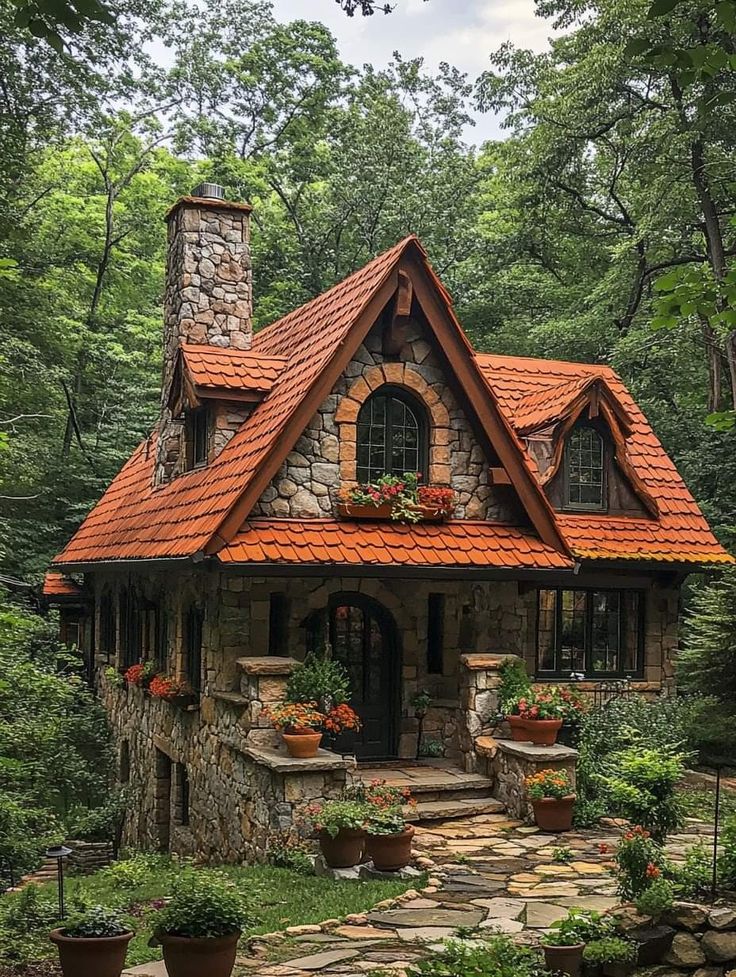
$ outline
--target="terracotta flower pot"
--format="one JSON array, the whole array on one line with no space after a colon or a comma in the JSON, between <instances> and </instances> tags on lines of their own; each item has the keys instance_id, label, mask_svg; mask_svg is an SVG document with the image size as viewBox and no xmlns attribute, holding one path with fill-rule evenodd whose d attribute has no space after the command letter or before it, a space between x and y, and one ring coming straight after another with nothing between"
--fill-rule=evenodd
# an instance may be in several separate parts
<instances>
[{"instance_id":1,"label":"terracotta flower pot","mask_svg":"<svg viewBox=\"0 0 736 977\"><path fill-rule=\"evenodd\" d=\"M553 745L556 741L557 735L562 726L562 719L556 719L546 720L524 720L526 728L526 739L537 745Z\"/></svg>"},{"instance_id":2,"label":"terracotta flower pot","mask_svg":"<svg viewBox=\"0 0 736 977\"><path fill-rule=\"evenodd\" d=\"M521 716L513 715L506 716L506 719L510 728L512 740L518 742L530 740L527 731L527 722Z\"/></svg>"},{"instance_id":3,"label":"terracotta flower pot","mask_svg":"<svg viewBox=\"0 0 736 977\"><path fill-rule=\"evenodd\" d=\"M567 973L571 977L579 977L583 960L584 943L571 946L551 946L542 944L545 957L545 962L547 970Z\"/></svg>"},{"instance_id":4,"label":"terracotta flower pot","mask_svg":"<svg viewBox=\"0 0 736 977\"><path fill-rule=\"evenodd\" d=\"M164 961L169 977L230 977L235 963L238 942L241 933L237 932L223 937L205 938L194 938L182 937L169 934L157 934L163 950Z\"/></svg>"},{"instance_id":5,"label":"terracotta flower pot","mask_svg":"<svg viewBox=\"0 0 736 977\"><path fill-rule=\"evenodd\" d=\"M319 835L319 840L322 853L328 866L335 868L345 868L355 866L361 862L366 844L366 836L364 831L342 828L334 838L329 833L322 831Z\"/></svg>"},{"instance_id":6,"label":"terracotta flower pot","mask_svg":"<svg viewBox=\"0 0 736 977\"><path fill-rule=\"evenodd\" d=\"M367 835L366 849L373 861L375 868L380 871L398 871L410 863L412 851L412 840L416 830L408 824L402 833L390 835Z\"/></svg>"},{"instance_id":7,"label":"terracotta flower pot","mask_svg":"<svg viewBox=\"0 0 736 977\"><path fill-rule=\"evenodd\" d=\"M302 759L311 758L316 756L322 739L322 734L311 729L307 729L302 732L282 733L282 736L290 756L294 758Z\"/></svg>"},{"instance_id":8,"label":"terracotta flower pot","mask_svg":"<svg viewBox=\"0 0 736 977\"><path fill-rule=\"evenodd\" d=\"M545 798L531 801L537 826L544 831L555 832L567 831L571 829L575 799L575 794L560 799L554 798Z\"/></svg>"},{"instance_id":9,"label":"terracotta flower pot","mask_svg":"<svg viewBox=\"0 0 736 977\"><path fill-rule=\"evenodd\" d=\"M128 945L134 934L130 932L119 936L110 937L88 938L71 937L64 935L63 929L56 929L49 934L49 938L57 947L63 977L119 977L123 969Z\"/></svg>"}]
</instances>

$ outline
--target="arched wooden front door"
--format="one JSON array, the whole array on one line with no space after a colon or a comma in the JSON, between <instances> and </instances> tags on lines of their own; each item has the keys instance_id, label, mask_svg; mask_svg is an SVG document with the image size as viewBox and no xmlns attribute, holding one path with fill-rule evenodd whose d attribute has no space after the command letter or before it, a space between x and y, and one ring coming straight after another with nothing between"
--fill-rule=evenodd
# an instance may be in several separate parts
<instances>
[{"instance_id":1,"label":"arched wooden front door","mask_svg":"<svg viewBox=\"0 0 736 977\"><path fill-rule=\"evenodd\" d=\"M354 752L359 759L385 759L397 756L399 697L400 655L396 625L390 613L377 601L356 593L342 593L332 596L329 606L329 639L334 658L345 666L349 674L353 691L351 704L361 717L363 728L359 733L345 734L338 738L337 747L341 752Z\"/></svg>"}]
</instances>

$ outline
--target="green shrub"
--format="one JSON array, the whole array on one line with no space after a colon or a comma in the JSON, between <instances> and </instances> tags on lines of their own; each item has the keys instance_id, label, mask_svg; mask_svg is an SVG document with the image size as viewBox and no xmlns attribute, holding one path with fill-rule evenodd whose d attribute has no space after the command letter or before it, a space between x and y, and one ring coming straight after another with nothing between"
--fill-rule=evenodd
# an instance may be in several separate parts
<instances>
[{"instance_id":1,"label":"green shrub","mask_svg":"<svg viewBox=\"0 0 736 977\"><path fill-rule=\"evenodd\" d=\"M64 928L64 934L69 937L80 938L99 938L119 936L129 932L129 928L123 923L120 912L101 906L93 906L85 914L75 918Z\"/></svg>"},{"instance_id":2,"label":"green shrub","mask_svg":"<svg viewBox=\"0 0 736 977\"><path fill-rule=\"evenodd\" d=\"M557 946L570 946L589 942L613 934L615 924L612 918L596 911L577 908L572 908L564 918L553 923L549 932L543 937L543 944Z\"/></svg>"},{"instance_id":3,"label":"green shrub","mask_svg":"<svg viewBox=\"0 0 736 977\"><path fill-rule=\"evenodd\" d=\"M651 832L655 839L661 840L682 823L682 805L676 789L684 769L681 757L655 749L645 749L630 747L613 755L606 767L609 772L603 774L602 779L612 812Z\"/></svg>"},{"instance_id":4,"label":"green shrub","mask_svg":"<svg viewBox=\"0 0 736 977\"><path fill-rule=\"evenodd\" d=\"M305 842L292 839L285 834L270 840L267 852L268 863L275 867L288 869L306 875L311 875L314 871L313 861L309 853L309 849Z\"/></svg>"},{"instance_id":5,"label":"green shrub","mask_svg":"<svg viewBox=\"0 0 736 977\"><path fill-rule=\"evenodd\" d=\"M684 623L682 647L677 658L677 672L678 684L682 690L696 694L715 697L725 702L733 702L736 697L736 568L727 567L718 578L710 581L693 593L691 609Z\"/></svg>"},{"instance_id":6,"label":"green shrub","mask_svg":"<svg viewBox=\"0 0 736 977\"><path fill-rule=\"evenodd\" d=\"M599 966L607 964L632 965L637 961L637 948L635 944L624 938L616 936L608 936L603 938L596 939L588 943L583 952L583 959L588 965Z\"/></svg>"},{"instance_id":7,"label":"green shrub","mask_svg":"<svg viewBox=\"0 0 736 977\"><path fill-rule=\"evenodd\" d=\"M650 836L649 832L639 826L635 826L624 834L617 847L614 858L617 868L616 874L619 894L626 900L635 900L656 880L661 877L666 866L666 862L662 846Z\"/></svg>"},{"instance_id":8,"label":"green shrub","mask_svg":"<svg viewBox=\"0 0 736 977\"><path fill-rule=\"evenodd\" d=\"M498 669L501 680L498 692L499 707L504 715L514 702L525 692L531 689L532 684L527 673L525 663L520 659L510 658L504 660Z\"/></svg>"},{"instance_id":9,"label":"green shrub","mask_svg":"<svg viewBox=\"0 0 736 977\"><path fill-rule=\"evenodd\" d=\"M445 943L444 948L429 959L421 961L413 968L412 972L427 977L536 977L540 967L537 954L528 947L518 946L505 936L496 936L484 941L463 942L452 940Z\"/></svg>"},{"instance_id":10,"label":"green shrub","mask_svg":"<svg viewBox=\"0 0 736 977\"><path fill-rule=\"evenodd\" d=\"M135 889L146 884L158 869L165 870L171 865L167 857L153 854L137 853L131 857L112 863L100 871L99 876L103 882L111 884L112 888L126 891Z\"/></svg>"},{"instance_id":11,"label":"green shrub","mask_svg":"<svg viewBox=\"0 0 736 977\"><path fill-rule=\"evenodd\" d=\"M657 919L673 907L675 893L673 884L668 878L660 877L651 882L635 899L636 908L641 914L653 917Z\"/></svg>"},{"instance_id":12,"label":"green shrub","mask_svg":"<svg viewBox=\"0 0 736 977\"><path fill-rule=\"evenodd\" d=\"M157 915L155 929L157 933L176 935L191 938L209 938L230 935L255 924L255 918L250 912L244 896L238 891L237 887L224 876L184 873L177 882L171 902Z\"/></svg>"},{"instance_id":13,"label":"green shrub","mask_svg":"<svg viewBox=\"0 0 736 977\"><path fill-rule=\"evenodd\" d=\"M684 863L680 866L669 866L668 875L674 883L678 893L684 899L698 899L710 893L712 885L713 863L712 853L702 842L700 842L686 850Z\"/></svg>"},{"instance_id":14,"label":"green shrub","mask_svg":"<svg viewBox=\"0 0 736 977\"><path fill-rule=\"evenodd\" d=\"M720 836L720 854L718 860L718 880L720 886L730 889L736 889L736 815L730 815L725 821Z\"/></svg>"},{"instance_id":15,"label":"green shrub","mask_svg":"<svg viewBox=\"0 0 736 977\"><path fill-rule=\"evenodd\" d=\"M47 934L58 925L58 905L56 894L31 884L16 894L4 897L0 902L0 963L21 962L42 957L51 952Z\"/></svg>"},{"instance_id":16,"label":"green shrub","mask_svg":"<svg viewBox=\"0 0 736 977\"><path fill-rule=\"evenodd\" d=\"M129 802L128 791L120 790L113 793L105 804L91 810L78 809L72 818L68 819L68 836L74 839L93 842L114 841L122 824Z\"/></svg>"},{"instance_id":17,"label":"green shrub","mask_svg":"<svg viewBox=\"0 0 736 977\"><path fill-rule=\"evenodd\" d=\"M348 702L351 695L350 680L347 671L341 663L329 657L329 646L322 654L310 653L300 666L290 675L286 685L285 698L287 702L316 702L319 706L327 701L334 705Z\"/></svg>"}]
</instances>

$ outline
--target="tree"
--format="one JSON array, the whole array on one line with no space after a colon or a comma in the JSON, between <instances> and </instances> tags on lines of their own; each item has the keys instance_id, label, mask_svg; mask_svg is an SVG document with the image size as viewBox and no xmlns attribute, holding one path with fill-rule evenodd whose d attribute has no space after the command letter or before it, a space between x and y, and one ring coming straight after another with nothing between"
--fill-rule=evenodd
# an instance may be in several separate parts
<instances>
[{"instance_id":1,"label":"tree","mask_svg":"<svg viewBox=\"0 0 736 977\"><path fill-rule=\"evenodd\" d=\"M64 50L64 34L79 35L88 23L100 23L110 26L116 22L112 9L100 0L14 0L16 11L13 24L19 28L26 29L35 37L41 38L59 53Z\"/></svg>"}]
</instances>

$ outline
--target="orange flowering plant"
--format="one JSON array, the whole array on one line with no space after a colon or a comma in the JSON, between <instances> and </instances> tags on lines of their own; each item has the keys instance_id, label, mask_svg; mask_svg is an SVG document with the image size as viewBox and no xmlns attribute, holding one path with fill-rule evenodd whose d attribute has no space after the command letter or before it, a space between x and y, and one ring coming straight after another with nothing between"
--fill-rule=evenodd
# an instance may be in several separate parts
<instances>
[{"instance_id":1,"label":"orange flowering plant","mask_svg":"<svg viewBox=\"0 0 736 977\"><path fill-rule=\"evenodd\" d=\"M357 731L361 729L362 725L361 721L357 713L346 703L341 703L331 708L324 718L324 727L326 731L334 735L338 735L346 730Z\"/></svg>"},{"instance_id":2,"label":"orange flowering plant","mask_svg":"<svg viewBox=\"0 0 736 977\"><path fill-rule=\"evenodd\" d=\"M152 661L135 663L127 669L124 674L124 678L127 684L147 688L152 680L156 675L156 666Z\"/></svg>"},{"instance_id":3,"label":"orange flowering plant","mask_svg":"<svg viewBox=\"0 0 736 977\"><path fill-rule=\"evenodd\" d=\"M528 797L532 800L541 800L547 798L561 799L568 797L574 793L573 787L568 774L565 770L558 770L547 768L527 777L525 781Z\"/></svg>"},{"instance_id":4,"label":"orange flowering plant","mask_svg":"<svg viewBox=\"0 0 736 977\"><path fill-rule=\"evenodd\" d=\"M302 731L322 728L326 718L324 713L319 711L315 702L288 703L284 702L271 707L263 708L264 715L276 729L292 734Z\"/></svg>"},{"instance_id":5,"label":"orange flowering plant","mask_svg":"<svg viewBox=\"0 0 736 977\"><path fill-rule=\"evenodd\" d=\"M193 692L191 686L186 682L177 680L171 677L163 675L155 675L151 680L148 686L148 690L152 697L171 700L181 696L190 696Z\"/></svg>"},{"instance_id":6,"label":"orange flowering plant","mask_svg":"<svg viewBox=\"0 0 736 977\"><path fill-rule=\"evenodd\" d=\"M616 874L619 894L625 899L635 900L667 871L667 864L663 848L658 842L653 839L649 831L637 824L623 833L613 857L616 867Z\"/></svg>"}]
</instances>

